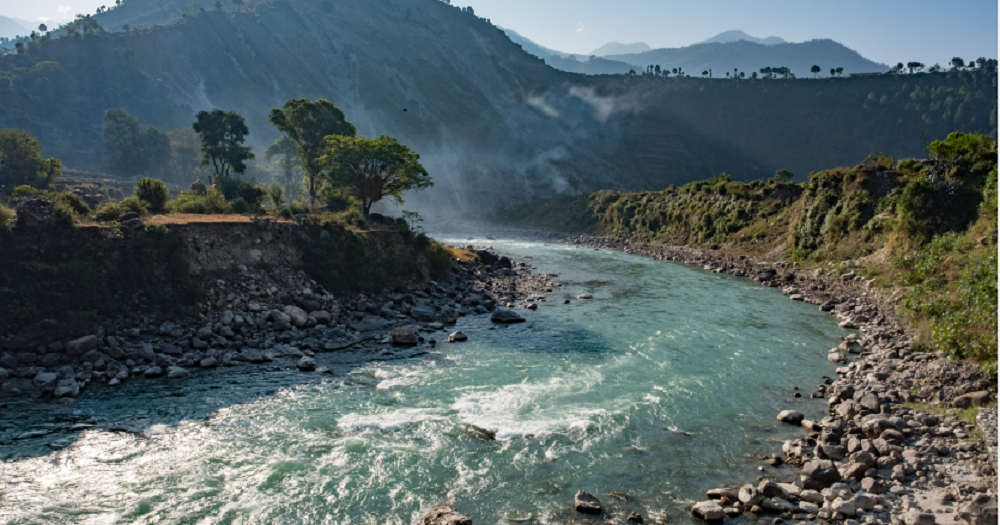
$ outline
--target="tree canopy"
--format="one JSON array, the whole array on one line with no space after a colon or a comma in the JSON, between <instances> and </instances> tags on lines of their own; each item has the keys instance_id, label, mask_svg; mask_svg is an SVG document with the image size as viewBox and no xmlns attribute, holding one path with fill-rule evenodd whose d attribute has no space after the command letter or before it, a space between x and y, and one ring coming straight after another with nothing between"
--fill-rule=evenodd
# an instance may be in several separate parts
<instances>
[{"instance_id":1,"label":"tree canopy","mask_svg":"<svg viewBox=\"0 0 1000 525\"><path fill-rule=\"evenodd\" d=\"M289 136L285 135L277 139L276 141L269 145L265 152L265 161L271 162L281 170L281 174L277 181L284 189L284 194L290 198L292 193L291 188L296 176L301 163L301 160L298 153L298 146Z\"/></svg>"},{"instance_id":2,"label":"tree canopy","mask_svg":"<svg viewBox=\"0 0 1000 525\"><path fill-rule=\"evenodd\" d=\"M13 188L20 185L29 185L37 188L46 187L61 176L62 168L60 161L56 159L44 159L41 154L41 147L37 140L26 131L14 129L0 129L0 189L11 193Z\"/></svg>"},{"instance_id":3,"label":"tree canopy","mask_svg":"<svg viewBox=\"0 0 1000 525\"><path fill-rule=\"evenodd\" d=\"M229 176L230 172L240 174L246 170L245 161L255 158L251 147L242 145L249 132L244 118L234 111L227 112L217 109L210 112L201 110L197 115L193 128L199 135L201 139L202 158L201 166L213 166L215 173L213 179L213 187L220 178Z\"/></svg>"},{"instance_id":4,"label":"tree canopy","mask_svg":"<svg viewBox=\"0 0 1000 525\"><path fill-rule=\"evenodd\" d=\"M318 189L316 179L322 169L318 159L323 155L325 138L332 135L337 136L353 137L356 133L354 125L347 121L343 112L335 105L323 98L314 102L307 99L293 99L286 102L283 108L272 108L268 120L282 132L288 135L297 145L301 166L307 177L310 199L314 202Z\"/></svg>"},{"instance_id":5,"label":"tree canopy","mask_svg":"<svg viewBox=\"0 0 1000 525\"><path fill-rule=\"evenodd\" d=\"M362 210L366 218L370 215L371 206L385 197L392 197L399 203L403 202L402 196L411 189L420 191L433 185L429 174L419 162L419 156L394 138L386 136L370 139L360 136L352 137L333 135L326 138L324 153L319 160L324 169L323 175L331 185L349 188L362 203Z\"/></svg>"},{"instance_id":6,"label":"tree canopy","mask_svg":"<svg viewBox=\"0 0 1000 525\"><path fill-rule=\"evenodd\" d=\"M126 177L134 175L150 176L163 171L171 161L171 144L167 134L153 127L143 125L139 119L120 109L110 109L105 112L102 127L102 143L104 154L104 161L107 171L119 177Z\"/></svg>"}]
</instances>

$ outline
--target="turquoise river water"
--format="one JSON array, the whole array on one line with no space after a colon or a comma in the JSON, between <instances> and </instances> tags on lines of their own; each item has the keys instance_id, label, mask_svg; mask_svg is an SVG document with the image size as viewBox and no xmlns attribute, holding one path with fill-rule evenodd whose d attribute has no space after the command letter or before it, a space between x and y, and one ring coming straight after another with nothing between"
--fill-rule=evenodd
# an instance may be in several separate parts
<instances>
[{"instance_id":1,"label":"turquoise river water","mask_svg":"<svg viewBox=\"0 0 1000 525\"><path fill-rule=\"evenodd\" d=\"M730 483L752 481L761 462L747 455L780 451L780 441L802 431L776 422L777 412L792 407L812 418L820 418L826 404L807 395L834 367L824 356L845 332L814 306L788 300L778 292L745 280L627 254L520 240L484 241L563 283L520 325L494 327L485 316L459 319L459 327L471 340L373 362L349 351L317 356L337 371L337 376L298 373L292 361L241 369L198 372L185 382L129 381L116 389L90 388L71 406L12 402L0 415L0 523L177 524L233 523L411 524L430 506L449 501L478 524L578 522L571 506L575 491L585 489L610 505L615 522L631 511L670 522L690 520L680 510L684 502L703 498L704 490ZM496 440L481 439L466 423L495 432ZM617 501L609 492L627 493L628 501ZM807 397L792 398L794 385ZM443 240L466 245L463 236ZM585 291L595 299L576 300Z\"/></svg>"}]
</instances>

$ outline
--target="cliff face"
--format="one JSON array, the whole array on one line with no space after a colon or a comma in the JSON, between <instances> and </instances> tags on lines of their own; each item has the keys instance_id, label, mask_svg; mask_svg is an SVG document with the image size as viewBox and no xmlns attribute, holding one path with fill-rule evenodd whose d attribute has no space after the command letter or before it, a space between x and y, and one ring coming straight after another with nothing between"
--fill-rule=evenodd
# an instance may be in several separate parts
<instances>
[{"instance_id":1,"label":"cliff face","mask_svg":"<svg viewBox=\"0 0 1000 525\"><path fill-rule=\"evenodd\" d=\"M920 156L922 130L933 140L955 129L996 134L996 67L973 73L825 80L746 80L578 75L555 70L525 52L488 21L437 0L253 0L239 11L186 8L188 0L132 0L97 19L111 30L128 23L133 30L38 41L24 55L0 58L0 127L22 127L39 137L47 156L59 157L71 168L101 170L100 128L103 111L118 106L163 129L189 127L197 110L219 108L238 111L248 119L251 143L259 151L278 136L266 114L290 98L327 98L342 108L363 135L391 134L420 153L437 186L408 200L407 208L429 213L474 214L515 203L532 194L575 193L605 188L624 190L658 189L724 172L743 180L769 176L777 168L788 168L802 176L817 167L852 164L877 149L895 156Z\"/></svg>"}]
</instances>

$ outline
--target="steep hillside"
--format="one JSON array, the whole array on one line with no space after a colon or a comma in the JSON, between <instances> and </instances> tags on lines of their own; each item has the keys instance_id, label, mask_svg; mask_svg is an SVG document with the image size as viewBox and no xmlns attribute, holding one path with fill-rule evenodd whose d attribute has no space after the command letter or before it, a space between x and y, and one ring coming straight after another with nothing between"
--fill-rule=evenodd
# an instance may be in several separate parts
<instances>
[{"instance_id":1,"label":"steep hillside","mask_svg":"<svg viewBox=\"0 0 1000 525\"><path fill-rule=\"evenodd\" d=\"M31 29L28 29L16 20L5 16L0 16L0 37L9 38L13 38L16 36L25 36L31 33Z\"/></svg>"},{"instance_id":2,"label":"steep hillside","mask_svg":"<svg viewBox=\"0 0 1000 525\"><path fill-rule=\"evenodd\" d=\"M997 364L997 142L985 136L955 134L929 145L930 160L896 160L884 155L871 155L859 166L814 172L804 184L794 184L779 177L745 183L722 176L660 191L622 193L610 191L533 202L509 213L508 221L574 231L589 231L636 240L707 248L733 254L792 261L804 268L863 276L885 296L895 298L924 343L958 357L978 360L995 373Z\"/></svg>"},{"instance_id":3,"label":"steep hillside","mask_svg":"<svg viewBox=\"0 0 1000 525\"><path fill-rule=\"evenodd\" d=\"M407 204L430 212L480 213L515 203L528 196L602 189L632 190L662 188L727 171L734 179L753 179L783 167L803 175L818 167L851 163L877 149L898 157L917 155L922 150L921 133L936 139L955 129L996 135L996 64L974 72L811 80L733 80L625 75L582 76L555 70L514 44L503 31L471 13L435 0L348 0L321 2L306 0L254 0L239 11L186 9L170 25L136 30L140 20L165 21L184 0L131 0L99 18L110 25L115 15L132 30L107 33L95 28L53 40L46 36L30 44L24 54L0 58L0 127L23 127L39 138L47 156L59 157L68 168L101 171L100 125L104 110L119 107L162 129L189 128L197 110L218 108L238 111L248 119L251 143L259 152L279 135L267 121L267 112L291 98L327 98L342 108L363 135L391 134L420 153L437 186ZM582 64L600 66L601 58Z\"/></svg>"},{"instance_id":4,"label":"steep hillside","mask_svg":"<svg viewBox=\"0 0 1000 525\"><path fill-rule=\"evenodd\" d=\"M672 69L679 67L694 76L699 76L704 71L711 69L715 77L724 77L726 72L732 72L735 68L749 75L765 67L788 67L795 76L802 77L812 76L809 68L818 64L826 75L831 68L844 67L844 74L856 73L885 72L889 67L864 58L859 53L831 40L814 40L802 43L782 43L770 45L743 40L729 42L698 44L686 47L657 49L643 53L611 55L605 58L641 65L658 65Z\"/></svg>"}]
</instances>

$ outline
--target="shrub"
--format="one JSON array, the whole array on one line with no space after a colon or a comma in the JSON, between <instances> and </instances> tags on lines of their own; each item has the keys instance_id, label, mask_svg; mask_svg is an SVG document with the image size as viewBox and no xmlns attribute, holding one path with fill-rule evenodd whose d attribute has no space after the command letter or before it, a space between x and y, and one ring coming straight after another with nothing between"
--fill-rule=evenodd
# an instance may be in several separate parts
<instances>
[{"instance_id":1,"label":"shrub","mask_svg":"<svg viewBox=\"0 0 1000 525\"><path fill-rule=\"evenodd\" d=\"M267 195L269 195L268 188L259 184L247 183L233 177L224 177L219 179L216 186L228 202L232 203L241 198L247 207L247 211L256 210L260 209L259 204L260 200Z\"/></svg>"},{"instance_id":2,"label":"shrub","mask_svg":"<svg viewBox=\"0 0 1000 525\"><path fill-rule=\"evenodd\" d=\"M0 203L0 231L8 231L12 228L16 221L16 215L14 211L6 206L2 203Z\"/></svg>"},{"instance_id":3,"label":"shrub","mask_svg":"<svg viewBox=\"0 0 1000 525\"><path fill-rule=\"evenodd\" d=\"M243 214L248 213L252 210L250 206L243 197L238 197L231 201L230 205L233 212L239 214Z\"/></svg>"},{"instance_id":4,"label":"shrub","mask_svg":"<svg viewBox=\"0 0 1000 525\"><path fill-rule=\"evenodd\" d=\"M88 215L91 211L88 205L76 194L68 192L64 192L57 195L54 202L54 211L55 215L67 218L71 218Z\"/></svg>"},{"instance_id":5,"label":"shrub","mask_svg":"<svg viewBox=\"0 0 1000 525\"><path fill-rule=\"evenodd\" d=\"M117 202L107 202L98 207L96 211L96 218L100 221L120 221L122 216L128 213L133 212L141 216L149 213L145 203L135 196L131 196Z\"/></svg>"},{"instance_id":6,"label":"shrub","mask_svg":"<svg viewBox=\"0 0 1000 525\"><path fill-rule=\"evenodd\" d=\"M232 212L230 205L226 200L223 194L216 189L210 188L203 194L193 191L183 191L175 200L170 202L167 209L172 213L205 214L223 214Z\"/></svg>"},{"instance_id":7,"label":"shrub","mask_svg":"<svg viewBox=\"0 0 1000 525\"><path fill-rule=\"evenodd\" d=\"M169 198L169 191L165 183L161 180L150 178L143 178L138 181L135 191L135 196L146 203L151 211L155 213L162 212Z\"/></svg>"}]
</instances>

